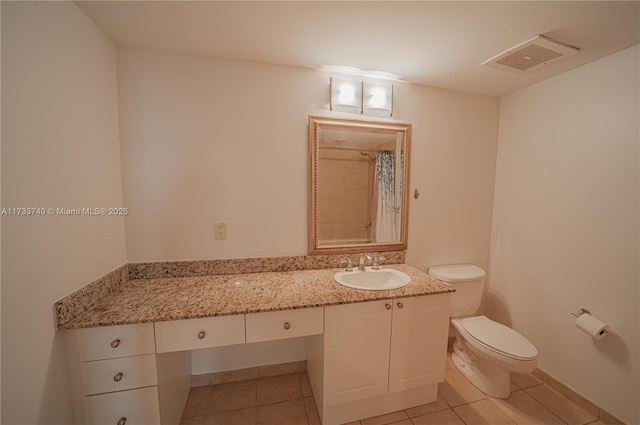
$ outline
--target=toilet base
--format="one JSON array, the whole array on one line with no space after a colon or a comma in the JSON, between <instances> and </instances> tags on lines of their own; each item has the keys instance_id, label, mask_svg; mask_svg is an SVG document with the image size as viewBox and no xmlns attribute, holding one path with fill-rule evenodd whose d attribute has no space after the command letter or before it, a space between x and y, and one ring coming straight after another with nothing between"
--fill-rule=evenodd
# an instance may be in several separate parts
<instances>
[{"instance_id":1,"label":"toilet base","mask_svg":"<svg viewBox=\"0 0 640 425\"><path fill-rule=\"evenodd\" d=\"M460 340L456 338L452 355L452 360L456 369L460 372L472 383L479 389L491 397L500 398L505 398L509 397L511 391L510 380L510 373L483 359L479 358L471 353Z\"/></svg>"}]
</instances>

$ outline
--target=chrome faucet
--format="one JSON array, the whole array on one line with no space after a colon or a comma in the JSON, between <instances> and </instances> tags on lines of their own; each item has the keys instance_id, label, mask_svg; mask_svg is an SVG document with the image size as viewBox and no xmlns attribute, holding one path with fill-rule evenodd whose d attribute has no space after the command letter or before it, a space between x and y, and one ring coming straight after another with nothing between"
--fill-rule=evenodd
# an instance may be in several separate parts
<instances>
[{"instance_id":1,"label":"chrome faucet","mask_svg":"<svg viewBox=\"0 0 640 425\"><path fill-rule=\"evenodd\" d=\"M358 266L358 270L361 271L366 271L365 268L365 260L372 261L372 257L370 255L366 254L361 254L359 258Z\"/></svg>"}]
</instances>

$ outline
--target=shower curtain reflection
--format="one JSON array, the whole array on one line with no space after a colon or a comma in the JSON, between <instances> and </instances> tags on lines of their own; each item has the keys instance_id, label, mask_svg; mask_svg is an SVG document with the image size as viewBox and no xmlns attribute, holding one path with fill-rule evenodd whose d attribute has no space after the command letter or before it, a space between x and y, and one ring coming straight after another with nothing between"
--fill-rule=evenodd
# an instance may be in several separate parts
<instances>
[{"instance_id":1,"label":"shower curtain reflection","mask_svg":"<svg viewBox=\"0 0 640 425\"><path fill-rule=\"evenodd\" d=\"M374 182L374 200L373 204L374 208L373 221L373 232L372 239L378 242L391 242L398 241L400 236L400 223L399 216L400 208L398 205L399 187L397 187L400 182L396 181L396 164L394 152L390 150L385 150L379 152L376 158L376 166Z\"/></svg>"}]
</instances>

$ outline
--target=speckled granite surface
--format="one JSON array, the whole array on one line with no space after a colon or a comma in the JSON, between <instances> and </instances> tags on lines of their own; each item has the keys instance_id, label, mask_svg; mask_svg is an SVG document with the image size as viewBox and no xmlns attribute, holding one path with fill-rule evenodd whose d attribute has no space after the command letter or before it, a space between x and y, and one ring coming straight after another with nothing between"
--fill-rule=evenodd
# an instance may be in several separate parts
<instances>
[{"instance_id":1,"label":"speckled granite surface","mask_svg":"<svg viewBox=\"0 0 640 425\"><path fill-rule=\"evenodd\" d=\"M83 311L90 309L105 296L120 289L122 285L130 279L176 278L247 273L276 272L299 270L322 269L340 267L341 259L350 258L355 265L360 254L332 254L328 255L271 257L164 262L155 262L126 264L56 302L54 308L56 319L56 327L60 329ZM384 252L372 252L371 255L386 258L379 264L393 264L404 263L405 251L386 251Z\"/></svg>"},{"instance_id":2,"label":"speckled granite surface","mask_svg":"<svg viewBox=\"0 0 640 425\"><path fill-rule=\"evenodd\" d=\"M332 254L327 255L292 256L210 260L192 261L133 263L129 264L129 279L143 279L177 277L187 277L241 273L252 273L320 269L335 268L340 267L340 259L351 258L356 265L360 254ZM404 263L405 251L386 251L384 252L373 252L369 255L386 258L379 264L399 264Z\"/></svg>"},{"instance_id":3,"label":"speckled granite surface","mask_svg":"<svg viewBox=\"0 0 640 425\"><path fill-rule=\"evenodd\" d=\"M60 323L67 323L76 316L108 295L112 293L120 290L124 283L128 282L128 265L126 264L107 274L58 301L54 305L55 314L58 328L60 328Z\"/></svg>"},{"instance_id":4,"label":"speckled granite surface","mask_svg":"<svg viewBox=\"0 0 640 425\"><path fill-rule=\"evenodd\" d=\"M334 281L333 274L340 269L326 269L295 271L148 279L132 279L123 284L118 291L110 293L66 322L59 322L58 329L65 329L175 320L301 308L443 293L452 292L450 287L407 265L397 264L384 266L406 272L412 279L411 283L402 288L384 291L369 291L347 288Z\"/></svg>"}]
</instances>

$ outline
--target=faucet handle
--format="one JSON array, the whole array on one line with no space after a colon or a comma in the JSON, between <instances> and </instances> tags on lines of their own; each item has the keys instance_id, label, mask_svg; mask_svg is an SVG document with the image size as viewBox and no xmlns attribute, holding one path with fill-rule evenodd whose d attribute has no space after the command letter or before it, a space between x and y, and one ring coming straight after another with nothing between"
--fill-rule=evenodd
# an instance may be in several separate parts
<instances>
[{"instance_id":1,"label":"faucet handle","mask_svg":"<svg viewBox=\"0 0 640 425\"><path fill-rule=\"evenodd\" d=\"M386 259L386 257L382 256L374 256L372 265L372 269L377 270L381 267L380 266L379 261L382 261Z\"/></svg>"},{"instance_id":2,"label":"faucet handle","mask_svg":"<svg viewBox=\"0 0 640 425\"><path fill-rule=\"evenodd\" d=\"M346 271L353 271L353 264L351 258L344 258L340 260L340 264L346 264L345 272Z\"/></svg>"}]
</instances>

